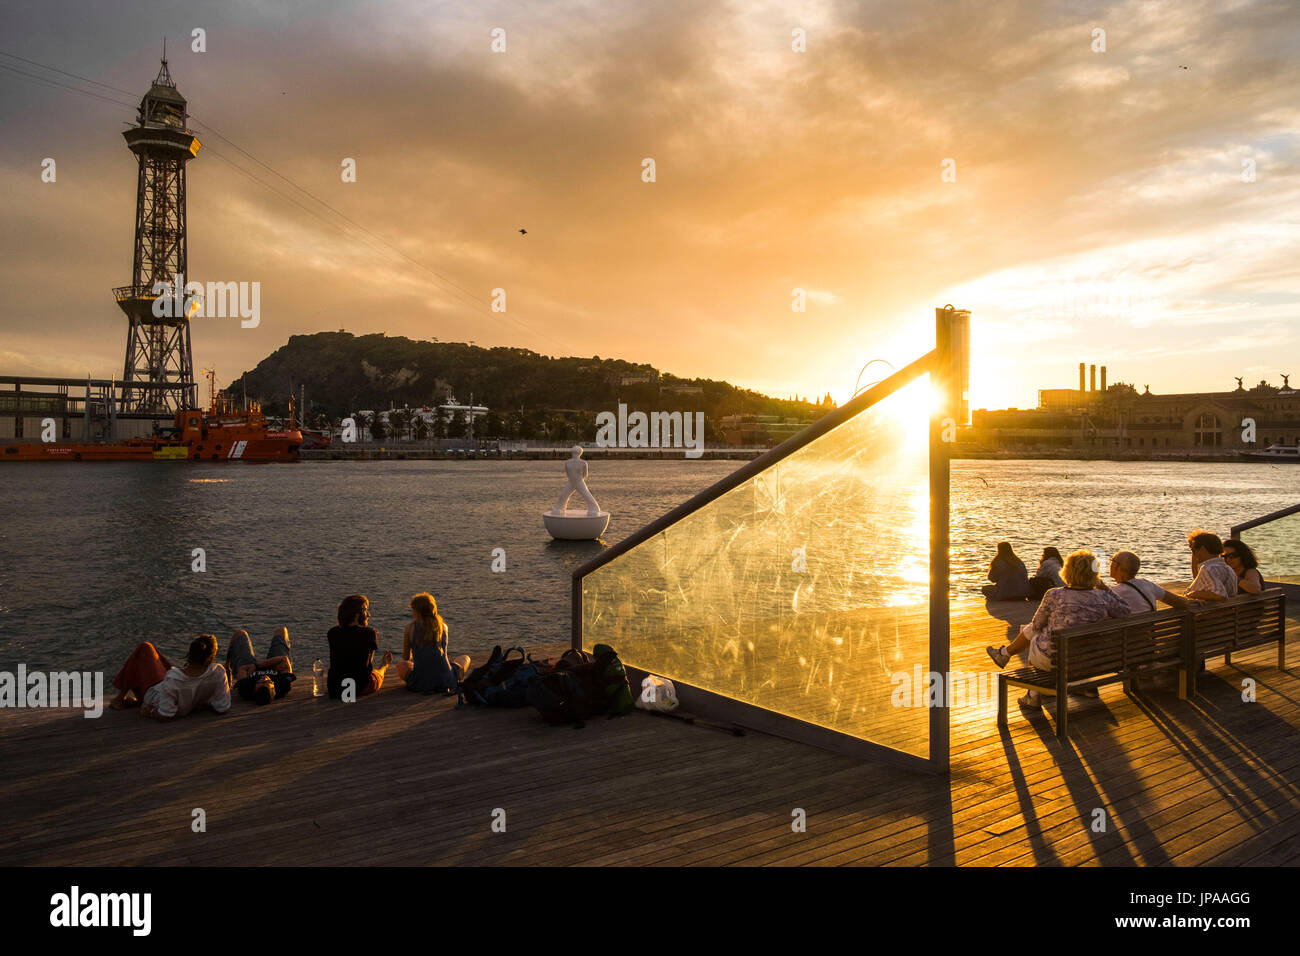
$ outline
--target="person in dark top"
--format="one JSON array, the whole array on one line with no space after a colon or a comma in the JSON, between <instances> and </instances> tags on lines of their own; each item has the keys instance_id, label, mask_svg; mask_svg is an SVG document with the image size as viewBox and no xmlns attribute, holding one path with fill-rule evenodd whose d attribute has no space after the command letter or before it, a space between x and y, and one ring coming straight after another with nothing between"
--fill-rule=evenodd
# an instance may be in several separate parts
<instances>
[{"instance_id":1,"label":"person in dark top","mask_svg":"<svg viewBox=\"0 0 1300 956\"><path fill-rule=\"evenodd\" d=\"M990 566L987 578L995 584L983 586L982 591L990 600L1022 600L1030 596L1029 576L1024 562L1016 556L1009 542L998 543L997 553Z\"/></svg>"},{"instance_id":2,"label":"person in dark top","mask_svg":"<svg viewBox=\"0 0 1300 956\"><path fill-rule=\"evenodd\" d=\"M378 635L375 629L369 626L368 599L365 595L349 595L338 606L338 626L331 628L327 635L330 651L330 660L327 682L329 697L336 699L342 698L344 680L351 678L354 682L357 697L377 692L382 685L387 667L392 661L392 652L386 652L379 668L373 668L373 655L378 649Z\"/></svg>"},{"instance_id":3,"label":"person in dark top","mask_svg":"<svg viewBox=\"0 0 1300 956\"><path fill-rule=\"evenodd\" d=\"M290 655L291 648L287 628L281 626L272 637L266 658L259 661L254 654L251 638L245 629L235 631L230 641L226 665L232 685L243 700L254 700L260 704L266 704L277 698L287 695L296 677L293 673Z\"/></svg>"},{"instance_id":4,"label":"person in dark top","mask_svg":"<svg viewBox=\"0 0 1300 956\"><path fill-rule=\"evenodd\" d=\"M288 694L296 677L293 673L270 670L257 670L251 675L236 682L236 689L242 699L264 705Z\"/></svg>"}]
</instances>

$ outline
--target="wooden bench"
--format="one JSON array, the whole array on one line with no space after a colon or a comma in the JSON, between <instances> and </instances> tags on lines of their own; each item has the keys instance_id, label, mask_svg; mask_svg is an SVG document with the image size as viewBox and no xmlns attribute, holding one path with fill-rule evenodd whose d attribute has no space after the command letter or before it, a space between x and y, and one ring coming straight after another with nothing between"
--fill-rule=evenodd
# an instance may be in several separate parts
<instances>
[{"instance_id":1,"label":"wooden bench","mask_svg":"<svg viewBox=\"0 0 1300 956\"><path fill-rule=\"evenodd\" d=\"M1054 634L1053 670L1046 672L1030 666L1000 673L998 725L1007 725L1007 686L1019 686L1057 698L1057 736L1064 741L1068 732L1068 691L1122 682L1126 693L1134 689L1139 678L1162 670L1178 669L1178 697L1183 700L1196 693L1196 677L1206 658L1223 654L1229 664L1231 652L1277 642L1279 669L1284 668L1285 642L1285 594L1275 587L1257 595L1241 596L1221 603L1195 606L1186 610L1167 609L1066 628Z\"/></svg>"},{"instance_id":2,"label":"wooden bench","mask_svg":"<svg viewBox=\"0 0 1300 956\"><path fill-rule=\"evenodd\" d=\"M1192 623L1185 640L1186 662L1184 666L1188 679L1188 694L1196 694L1197 679L1206 659L1223 655L1225 664L1230 664L1232 652L1277 642L1277 667L1285 669L1285 643L1286 621L1285 592L1280 588L1268 588L1259 595L1242 595L1225 602L1195 607L1189 611Z\"/></svg>"},{"instance_id":3,"label":"wooden bench","mask_svg":"<svg viewBox=\"0 0 1300 956\"><path fill-rule=\"evenodd\" d=\"M1122 681L1127 693L1133 680L1140 674L1175 668L1180 670L1179 697L1185 696L1187 682L1182 673L1187 660L1184 636L1188 612L1168 609L1069 627L1053 633L1052 671L1043 671L1031 666L999 674L998 725L1007 726L1007 686L1023 687L1057 698L1057 736L1063 740L1067 737L1069 689L1092 688Z\"/></svg>"}]
</instances>

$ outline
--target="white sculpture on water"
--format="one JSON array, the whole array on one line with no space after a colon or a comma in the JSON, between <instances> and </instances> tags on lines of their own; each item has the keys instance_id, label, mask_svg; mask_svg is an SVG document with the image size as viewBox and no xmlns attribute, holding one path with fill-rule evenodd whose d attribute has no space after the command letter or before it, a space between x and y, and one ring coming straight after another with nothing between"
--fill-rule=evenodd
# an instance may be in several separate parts
<instances>
[{"instance_id":1,"label":"white sculpture on water","mask_svg":"<svg viewBox=\"0 0 1300 956\"><path fill-rule=\"evenodd\" d=\"M571 456L564 463L567 480L566 486L561 492L551 513L566 514L567 503L574 493L579 494L587 504L587 516L597 516L600 511L599 505L588 488L585 480L588 474L588 463L581 458L582 448L576 445L571 448Z\"/></svg>"},{"instance_id":2,"label":"white sculpture on water","mask_svg":"<svg viewBox=\"0 0 1300 956\"><path fill-rule=\"evenodd\" d=\"M607 528L610 516L608 512L601 511L597 502L587 486L588 465L582 458L582 447L576 445L571 448L571 455L564 463L566 483L556 500L554 507L543 515L545 525L553 538L567 540L590 540L598 538ZM567 503L576 492L587 504L586 511L567 509Z\"/></svg>"}]
</instances>

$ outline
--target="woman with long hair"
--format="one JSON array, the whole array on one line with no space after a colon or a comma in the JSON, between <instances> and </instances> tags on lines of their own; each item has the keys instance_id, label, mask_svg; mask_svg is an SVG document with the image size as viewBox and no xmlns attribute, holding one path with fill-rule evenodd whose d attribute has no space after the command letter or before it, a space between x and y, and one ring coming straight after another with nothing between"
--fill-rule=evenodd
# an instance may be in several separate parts
<instances>
[{"instance_id":1,"label":"woman with long hair","mask_svg":"<svg viewBox=\"0 0 1300 956\"><path fill-rule=\"evenodd\" d=\"M183 716L199 707L208 706L217 713L226 713L231 703L226 669L216 662L217 642L213 635L200 635L191 642L186 657L179 665L173 665L148 642L138 645L113 681L119 692L110 703L111 708L118 709L138 704L142 716L164 721Z\"/></svg>"},{"instance_id":2,"label":"woman with long hair","mask_svg":"<svg viewBox=\"0 0 1300 956\"><path fill-rule=\"evenodd\" d=\"M1034 600L1041 599L1042 595L1053 588L1066 586L1060 573L1064 565L1064 560L1056 547L1049 546L1044 548L1037 571L1030 581L1030 597Z\"/></svg>"},{"instance_id":3,"label":"woman with long hair","mask_svg":"<svg viewBox=\"0 0 1300 956\"><path fill-rule=\"evenodd\" d=\"M1223 542L1223 557L1225 562L1238 576L1238 592L1246 594L1261 594L1265 586L1260 572L1258 559L1251 548L1239 539L1229 539Z\"/></svg>"},{"instance_id":4,"label":"woman with long hair","mask_svg":"<svg viewBox=\"0 0 1300 956\"><path fill-rule=\"evenodd\" d=\"M462 654L453 660L448 659L447 639L449 628L439 612L434 598L429 593L420 593L413 596L410 602L412 621L407 624L404 632L402 658L396 663L398 674L406 683L409 690L425 693L443 692L451 693L456 691L460 682L469 671L470 657Z\"/></svg>"},{"instance_id":5,"label":"woman with long hair","mask_svg":"<svg viewBox=\"0 0 1300 956\"><path fill-rule=\"evenodd\" d=\"M1030 595L1029 578L1025 564L1014 552L1009 542L1003 541L998 544L996 554L989 567L988 578L994 584L983 586L982 591L986 597L992 600L1022 600Z\"/></svg>"}]
</instances>

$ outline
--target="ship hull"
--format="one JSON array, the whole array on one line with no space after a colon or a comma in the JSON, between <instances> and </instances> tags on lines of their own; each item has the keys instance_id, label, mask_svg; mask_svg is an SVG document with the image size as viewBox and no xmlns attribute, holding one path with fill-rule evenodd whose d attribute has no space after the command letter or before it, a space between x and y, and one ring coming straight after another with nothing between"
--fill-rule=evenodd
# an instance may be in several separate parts
<instances>
[{"instance_id":1,"label":"ship hull","mask_svg":"<svg viewBox=\"0 0 1300 956\"><path fill-rule=\"evenodd\" d=\"M1241 456L1243 460L1254 462L1265 462L1277 464L1300 464L1300 456L1277 456L1258 453L1243 453Z\"/></svg>"},{"instance_id":2,"label":"ship hull","mask_svg":"<svg viewBox=\"0 0 1300 956\"><path fill-rule=\"evenodd\" d=\"M197 462L289 462L299 460L297 445L284 441L265 439L247 441L242 449L235 447L223 451L207 447L192 448L186 445L114 442L67 442L8 444L0 454L0 461L48 462L53 461L133 461L156 462L160 461Z\"/></svg>"},{"instance_id":3,"label":"ship hull","mask_svg":"<svg viewBox=\"0 0 1300 956\"><path fill-rule=\"evenodd\" d=\"M1245 460L1255 462L1282 463L1300 464L1300 446L1292 446L1281 444L1274 444L1261 451L1251 452L1242 452L1241 457Z\"/></svg>"},{"instance_id":4,"label":"ship hull","mask_svg":"<svg viewBox=\"0 0 1300 956\"><path fill-rule=\"evenodd\" d=\"M0 461L48 462L52 461L167 462L288 462L298 460L303 437L296 430L276 432L245 424L208 423L201 431L188 439L132 439L120 441L88 442L61 441L49 442L11 442L0 447Z\"/></svg>"}]
</instances>

